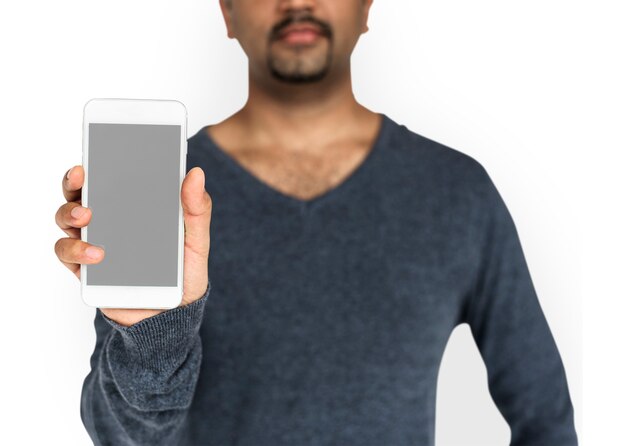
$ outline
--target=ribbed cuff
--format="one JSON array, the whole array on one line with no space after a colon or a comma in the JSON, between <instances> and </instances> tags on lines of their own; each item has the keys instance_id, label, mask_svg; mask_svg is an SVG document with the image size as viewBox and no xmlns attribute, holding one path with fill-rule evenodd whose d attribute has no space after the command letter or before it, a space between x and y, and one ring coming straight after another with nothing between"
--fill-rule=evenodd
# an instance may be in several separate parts
<instances>
[{"instance_id":1,"label":"ribbed cuff","mask_svg":"<svg viewBox=\"0 0 626 446\"><path fill-rule=\"evenodd\" d=\"M203 296L190 304L171 309L145 319L128 327L121 325L102 314L103 318L121 335L126 358L131 361L135 361L141 368L156 372L170 370L177 367L184 359L193 343L202 323L204 310L211 288L210 279L207 288Z\"/></svg>"}]
</instances>

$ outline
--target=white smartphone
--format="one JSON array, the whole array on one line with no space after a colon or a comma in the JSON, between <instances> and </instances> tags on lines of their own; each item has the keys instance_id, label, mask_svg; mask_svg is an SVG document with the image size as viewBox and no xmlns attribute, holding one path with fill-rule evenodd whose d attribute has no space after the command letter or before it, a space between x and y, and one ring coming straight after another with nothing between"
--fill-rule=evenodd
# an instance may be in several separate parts
<instances>
[{"instance_id":1,"label":"white smartphone","mask_svg":"<svg viewBox=\"0 0 626 446\"><path fill-rule=\"evenodd\" d=\"M104 308L170 309L180 305L183 293L184 224L180 196L182 182L186 174L187 136L187 114L185 106L181 102L173 100L97 98L85 103L83 117L83 165L85 176L82 192L82 205L90 208L92 215L90 223L81 229L81 240L104 248L106 254L100 263L88 265L81 263L81 293L83 301L90 306Z\"/></svg>"}]
</instances>

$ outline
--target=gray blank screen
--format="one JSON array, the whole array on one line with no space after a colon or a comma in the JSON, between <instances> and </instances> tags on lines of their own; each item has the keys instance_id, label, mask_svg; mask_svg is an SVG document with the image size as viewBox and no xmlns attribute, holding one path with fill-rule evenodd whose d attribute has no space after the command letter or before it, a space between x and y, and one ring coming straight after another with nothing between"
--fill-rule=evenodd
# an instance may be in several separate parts
<instances>
[{"instance_id":1,"label":"gray blank screen","mask_svg":"<svg viewBox=\"0 0 626 446\"><path fill-rule=\"evenodd\" d=\"M99 264L87 265L87 285L130 286L176 286L178 269L179 189L181 126L175 125L89 123L89 152L87 162L88 188L88 206L92 212L92 218L87 228L87 242L105 248L105 257Z\"/></svg>"}]
</instances>

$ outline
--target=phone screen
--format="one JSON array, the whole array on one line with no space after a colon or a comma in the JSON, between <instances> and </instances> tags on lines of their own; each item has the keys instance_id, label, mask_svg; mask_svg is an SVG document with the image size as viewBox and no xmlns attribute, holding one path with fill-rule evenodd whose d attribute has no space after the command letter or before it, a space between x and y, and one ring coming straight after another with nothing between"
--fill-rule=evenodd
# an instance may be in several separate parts
<instances>
[{"instance_id":1,"label":"phone screen","mask_svg":"<svg viewBox=\"0 0 626 446\"><path fill-rule=\"evenodd\" d=\"M105 258L98 264L87 265L86 285L123 286L177 286L178 269L179 200L180 194L179 184L181 155L181 125L173 125L89 123L87 169L88 181L87 194L88 206L92 212L92 218L87 227L87 242L103 247L105 251Z\"/></svg>"}]
</instances>

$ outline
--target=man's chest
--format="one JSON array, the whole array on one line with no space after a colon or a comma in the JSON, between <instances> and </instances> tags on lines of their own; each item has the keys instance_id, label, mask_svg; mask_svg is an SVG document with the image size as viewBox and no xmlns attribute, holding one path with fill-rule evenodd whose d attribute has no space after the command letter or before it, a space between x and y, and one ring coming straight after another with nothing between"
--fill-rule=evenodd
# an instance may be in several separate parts
<instances>
[{"instance_id":1,"label":"man's chest","mask_svg":"<svg viewBox=\"0 0 626 446\"><path fill-rule=\"evenodd\" d=\"M209 314L214 327L223 333L213 333L214 337L239 336L230 330L234 319L246 318L248 342L275 345L285 337L302 336L342 343L347 350L358 339L369 339L370 346L384 356L385 344L378 342L391 336L400 342L419 339L443 345L458 318L463 298L472 284L474 252L464 236L431 215L407 212L390 214L385 202L369 198L369 204L348 206L341 201L329 202L298 222L284 214L267 212L253 223L244 226L250 230L242 231L242 219L254 217L254 209L221 215L218 209L212 235L210 275L214 288Z\"/></svg>"},{"instance_id":2,"label":"man's chest","mask_svg":"<svg viewBox=\"0 0 626 446\"><path fill-rule=\"evenodd\" d=\"M300 151L272 150L239 150L231 152L230 156L234 159L251 174L267 185L283 194L302 200L307 200L323 194L336 187L344 181L354 172L367 156L368 150L367 145L354 142L350 144L337 145L310 152Z\"/></svg>"}]
</instances>

